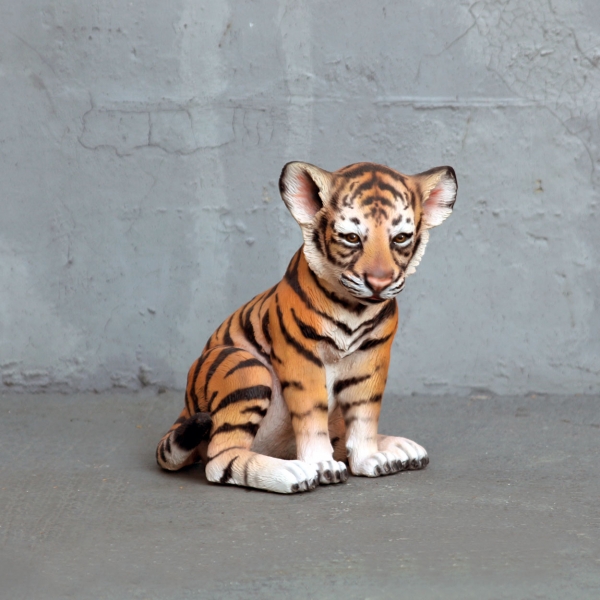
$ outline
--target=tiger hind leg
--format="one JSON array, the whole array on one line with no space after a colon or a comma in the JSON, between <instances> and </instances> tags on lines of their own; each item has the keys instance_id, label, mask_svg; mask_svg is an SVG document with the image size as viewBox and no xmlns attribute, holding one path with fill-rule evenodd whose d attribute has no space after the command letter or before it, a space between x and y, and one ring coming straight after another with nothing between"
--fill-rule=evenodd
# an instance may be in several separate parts
<instances>
[{"instance_id":1,"label":"tiger hind leg","mask_svg":"<svg viewBox=\"0 0 600 600\"><path fill-rule=\"evenodd\" d=\"M251 450L254 439L271 402L273 383L272 374L266 366L249 352L240 348L223 347L210 350L215 355L205 361L206 366L200 371L197 384L198 390L207 400L212 422L206 460L206 477L211 482L244 486L282 493L293 493L314 489L319 481L319 475L315 466L299 460L284 460L256 453Z\"/></svg>"}]
</instances>

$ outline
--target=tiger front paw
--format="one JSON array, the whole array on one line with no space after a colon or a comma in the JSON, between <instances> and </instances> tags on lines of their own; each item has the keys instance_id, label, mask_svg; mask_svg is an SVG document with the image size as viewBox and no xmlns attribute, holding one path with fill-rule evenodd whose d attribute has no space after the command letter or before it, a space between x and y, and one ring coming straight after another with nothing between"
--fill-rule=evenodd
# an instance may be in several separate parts
<instances>
[{"instance_id":1,"label":"tiger front paw","mask_svg":"<svg viewBox=\"0 0 600 600\"><path fill-rule=\"evenodd\" d=\"M379 435L378 440L378 451L370 456L362 457L350 454L349 463L352 474L373 477L389 474L404 470L411 470L422 469L430 462L425 449L411 440L404 438Z\"/></svg>"},{"instance_id":2,"label":"tiger front paw","mask_svg":"<svg viewBox=\"0 0 600 600\"><path fill-rule=\"evenodd\" d=\"M372 477L376 477L393 473L406 469L408 462L406 456L403 457L398 453L387 451L379 451L372 455L361 460L354 459L350 456L350 469L353 475Z\"/></svg>"},{"instance_id":3,"label":"tiger front paw","mask_svg":"<svg viewBox=\"0 0 600 600\"><path fill-rule=\"evenodd\" d=\"M277 491L284 493L295 493L313 490L319 483L319 475L314 466L299 460L291 460L286 462L285 466L278 475L277 479L279 479L281 489L273 489Z\"/></svg>"},{"instance_id":4,"label":"tiger front paw","mask_svg":"<svg viewBox=\"0 0 600 600\"><path fill-rule=\"evenodd\" d=\"M319 476L319 484L332 484L345 482L348 478L348 471L345 463L343 463L332 459L311 464L317 469Z\"/></svg>"},{"instance_id":5,"label":"tiger front paw","mask_svg":"<svg viewBox=\"0 0 600 600\"><path fill-rule=\"evenodd\" d=\"M425 468L429 462L429 458L426 450L421 446L412 440L405 438L392 436L378 435L378 450L391 452L402 459L406 464L405 468L409 470L417 470Z\"/></svg>"}]
</instances>

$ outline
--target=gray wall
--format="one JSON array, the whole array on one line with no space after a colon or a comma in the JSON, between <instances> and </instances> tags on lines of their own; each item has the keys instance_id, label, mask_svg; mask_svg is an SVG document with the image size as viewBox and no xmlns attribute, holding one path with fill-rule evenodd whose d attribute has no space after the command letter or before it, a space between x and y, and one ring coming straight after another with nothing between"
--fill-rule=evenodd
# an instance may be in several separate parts
<instances>
[{"instance_id":1,"label":"gray wall","mask_svg":"<svg viewBox=\"0 0 600 600\"><path fill-rule=\"evenodd\" d=\"M2 0L0 47L0 389L63 390L184 386L187 369L219 322L244 301L278 280L302 239L275 186L283 163L301 159L332 170L354 161L372 160L411 174L443 163L455 166L460 184L455 214L433 234L425 258L400 297L401 326L396 342L389 388L403 392L598 392L600 386L599 172L600 2L593 0L363 2L148 0L143 1Z\"/></svg>"}]
</instances>

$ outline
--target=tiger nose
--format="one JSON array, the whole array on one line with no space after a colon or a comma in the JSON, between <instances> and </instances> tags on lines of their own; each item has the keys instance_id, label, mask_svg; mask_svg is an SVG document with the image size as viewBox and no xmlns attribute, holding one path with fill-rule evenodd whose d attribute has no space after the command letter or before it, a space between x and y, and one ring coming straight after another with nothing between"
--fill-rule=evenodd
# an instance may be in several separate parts
<instances>
[{"instance_id":1,"label":"tiger nose","mask_svg":"<svg viewBox=\"0 0 600 600\"><path fill-rule=\"evenodd\" d=\"M378 273L376 274L367 274L366 277L367 282L372 290L376 293L378 293L385 289L388 285L392 283L393 279L393 274L391 273L388 274L384 273Z\"/></svg>"}]
</instances>

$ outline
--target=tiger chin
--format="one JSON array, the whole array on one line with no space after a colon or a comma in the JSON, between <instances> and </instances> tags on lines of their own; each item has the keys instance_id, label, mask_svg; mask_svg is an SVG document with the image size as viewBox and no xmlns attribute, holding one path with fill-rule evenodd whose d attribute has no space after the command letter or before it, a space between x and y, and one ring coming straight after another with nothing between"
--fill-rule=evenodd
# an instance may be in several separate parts
<instances>
[{"instance_id":1,"label":"tiger chin","mask_svg":"<svg viewBox=\"0 0 600 600\"><path fill-rule=\"evenodd\" d=\"M430 462L425 448L409 439L378 434L378 423L398 318L396 296L404 287L407 276L413 274L425 251L430 229L442 223L451 214L458 187L454 170L446 165L410 177L384 166L368 163L353 164L332 173L303 162L286 163L279 181L281 197L302 230L304 244L293 257L282 280L237 310L214 332L188 374L184 410L156 447L157 463L166 470L176 470L202 460L208 481L286 493L307 491L324 484L343 483L351 475L375 477L409 469L422 469Z\"/></svg>"}]
</instances>

